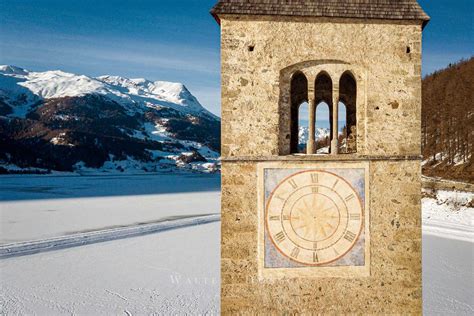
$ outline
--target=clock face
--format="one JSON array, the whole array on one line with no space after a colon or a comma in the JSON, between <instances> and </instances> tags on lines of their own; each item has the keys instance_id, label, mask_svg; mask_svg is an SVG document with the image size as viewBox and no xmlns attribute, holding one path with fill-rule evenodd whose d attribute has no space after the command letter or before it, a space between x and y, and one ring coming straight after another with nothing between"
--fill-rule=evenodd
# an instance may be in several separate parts
<instances>
[{"instance_id":1,"label":"clock face","mask_svg":"<svg viewBox=\"0 0 474 316\"><path fill-rule=\"evenodd\" d=\"M300 264L308 266L315 266L327 264L340 259L352 249L356 243L362 230L364 221L364 214L362 204L357 192L348 182L339 176L330 172L318 170L308 170L293 174L280 182L272 192L267 202L265 213L265 224L271 241L279 252L291 260Z\"/></svg>"}]
</instances>

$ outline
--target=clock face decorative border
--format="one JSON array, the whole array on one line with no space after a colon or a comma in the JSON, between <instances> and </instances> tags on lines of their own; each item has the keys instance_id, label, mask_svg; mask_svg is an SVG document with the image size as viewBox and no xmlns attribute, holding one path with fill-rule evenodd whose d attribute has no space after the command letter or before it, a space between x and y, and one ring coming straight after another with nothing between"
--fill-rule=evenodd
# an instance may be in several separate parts
<instances>
[{"instance_id":1,"label":"clock face decorative border","mask_svg":"<svg viewBox=\"0 0 474 316\"><path fill-rule=\"evenodd\" d=\"M368 175L368 163L348 163L313 162L301 164L277 163L259 163L258 168L259 214L259 277L351 277L368 276L370 259L369 242Z\"/></svg>"}]
</instances>

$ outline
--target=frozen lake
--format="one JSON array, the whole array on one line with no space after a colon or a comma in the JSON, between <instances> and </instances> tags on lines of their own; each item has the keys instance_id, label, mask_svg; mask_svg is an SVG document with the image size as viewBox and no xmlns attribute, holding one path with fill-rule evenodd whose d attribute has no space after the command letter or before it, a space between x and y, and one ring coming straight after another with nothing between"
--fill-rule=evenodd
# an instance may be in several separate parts
<instances>
[{"instance_id":1,"label":"frozen lake","mask_svg":"<svg viewBox=\"0 0 474 316\"><path fill-rule=\"evenodd\" d=\"M94 176L58 175L0 175L0 202L46 199L61 199L95 197L106 197L146 195L177 193L220 191L220 174L154 174L132 175L98 175Z\"/></svg>"},{"instance_id":2,"label":"frozen lake","mask_svg":"<svg viewBox=\"0 0 474 316\"><path fill-rule=\"evenodd\" d=\"M0 244L42 239L102 229L120 227L153 222L169 217L180 216L190 216L220 213L220 175L168 175L108 176L0 176Z\"/></svg>"}]
</instances>

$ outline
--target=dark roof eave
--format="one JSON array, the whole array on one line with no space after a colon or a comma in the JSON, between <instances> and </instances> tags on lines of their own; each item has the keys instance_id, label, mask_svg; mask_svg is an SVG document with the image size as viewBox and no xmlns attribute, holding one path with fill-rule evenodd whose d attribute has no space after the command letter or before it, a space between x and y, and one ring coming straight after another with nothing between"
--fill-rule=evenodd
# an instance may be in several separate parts
<instances>
[{"instance_id":1,"label":"dark roof eave","mask_svg":"<svg viewBox=\"0 0 474 316\"><path fill-rule=\"evenodd\" d=\"M216 13L214 9L215 8L211 9L210 13L216 21L220 27L221 24L221 20L218 14L219 13ZM428 16L427 18L423 19L418 19L416 20L422 21L422 28L423 30L430 21L432 19ZM351 17L353 18L343 17L328 16L325 18L332 18L353 19L375 19L373 18L365 18ZM253 14L239 14L227 13L224 15L255 15ZM385 20L397 20L399 21L404 20L408 20L406 19L385 18L387 19ZM298 16L301 17L326 17L324 16ZM255 14L256 17L257 15L264 16L274 16L272 15L266 14L268 15L260 14ZM294 16L292 15L280 15L283 16Z\"/></svg>"},{"instance_id":2,"label":"dark roof eave","mask_svg":"<svg viewBox=\"0 0 474 316\"><path fill-rule=\"evenodd\" d=\"M219 17L217 13L214 12L214 7L210 12L210 13L216 21L220 27L221 23L221 22Z\"/></svg>"},{"instance_id":3,"label":"dark roof eave","mask_svg":"<svg viewBox=\"0 0 474 316\"><path fill-rule=\"evenodd\" d=\"M429 17L416 0L308 0L218 0L211 10L211 13L219 24L220 20L219 16L228 15L235 15L286 16L309 17L344 18L367 19L394 20L409 20L422 21L422 27L424 28L430 19Z\"/></svg>"}]
</instances>

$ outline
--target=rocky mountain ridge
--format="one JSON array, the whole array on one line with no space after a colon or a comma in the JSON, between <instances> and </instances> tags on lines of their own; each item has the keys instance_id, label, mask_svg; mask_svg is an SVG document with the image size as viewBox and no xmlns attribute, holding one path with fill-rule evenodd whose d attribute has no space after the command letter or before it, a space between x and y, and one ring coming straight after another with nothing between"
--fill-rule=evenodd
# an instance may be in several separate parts
<instances>
[{"instance_id":1,"label":"rocky mountain ridge","mask_svg":"<svg viewBox=\"0 0 474 316\"><path fill-rule=\"evenodd\" d=\"M55 171L159 172L183 170L217 171L220 146L220 119L206 110L183 84L143 79L132 79L115 76L103 76L95 78L58 71L34 72L12 66L0 66L0 172L44 172Z\"/></svg>"}]
</instances>

